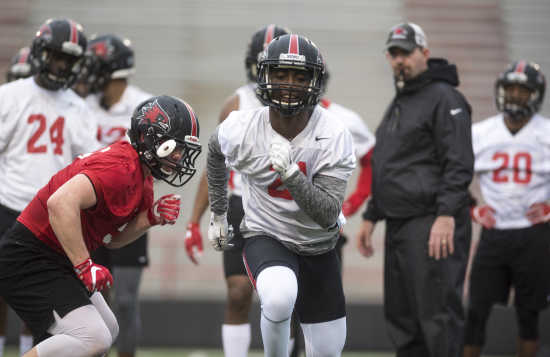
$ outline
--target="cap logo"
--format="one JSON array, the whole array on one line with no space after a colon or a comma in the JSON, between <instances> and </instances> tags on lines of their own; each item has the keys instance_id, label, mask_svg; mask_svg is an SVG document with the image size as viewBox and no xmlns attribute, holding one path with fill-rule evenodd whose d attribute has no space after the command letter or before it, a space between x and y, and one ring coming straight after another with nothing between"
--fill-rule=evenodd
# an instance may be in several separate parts
<instances>
[{"instance_id":1,"label":"cap logo","mask_svg":"<svg viewBox=\"0 0 550 357\"><path fill-rule=\"evenodd\" d=\"M140 125L144 123L155 124L166 130L170 130L170 119L167 113L162 109L157 100L153 101L155 102L145 104L140 110L140 113L137 118Z\"/></svg>"},{"instance_id":2,"label":"cap logo","mask_svg":"<svg viewBox=\"0 0 550 357\"><path fill-rule=\"evenodd\" d=\"M400 27L394 30L392 34L392 39L407 39L408 33L409 32L405 29Z\"/></svg>"}]
</instances>

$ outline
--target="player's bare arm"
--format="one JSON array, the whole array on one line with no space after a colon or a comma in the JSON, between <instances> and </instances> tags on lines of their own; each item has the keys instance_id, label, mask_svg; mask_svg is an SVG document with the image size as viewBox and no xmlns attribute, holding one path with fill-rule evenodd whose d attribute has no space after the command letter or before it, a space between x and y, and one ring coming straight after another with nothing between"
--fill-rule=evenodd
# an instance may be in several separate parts
<instances>
[{"instance_id":1,"label":"player's bare arm","mask_svg":"<svg viewBox=\"0 0 550 357\"><path fill-rule=\"evenodd\" d=\"M97 203L97 198L91 181L83 174L79 174L73 177L60 187L50 197L47 202L47 206L50 223L55 234L71 262L76 265L89 258L89 253L86 247L83 235L80 214L81 210L93 207Z\"/></svg>"},{"instance_id":2,"label":"player's bare arm","mask_svg":"<svg viewBox=\"0 0 550 357\"><path fill-rule=\"evenodd\" d=\"M147 217L147 210L138 213L134 219L128 223L124 229L118 234L114 236L111 242L105 246L110 249L117 249L131 243L144 234L151 226L151 225Z\"/></svg>"}]
</instances>

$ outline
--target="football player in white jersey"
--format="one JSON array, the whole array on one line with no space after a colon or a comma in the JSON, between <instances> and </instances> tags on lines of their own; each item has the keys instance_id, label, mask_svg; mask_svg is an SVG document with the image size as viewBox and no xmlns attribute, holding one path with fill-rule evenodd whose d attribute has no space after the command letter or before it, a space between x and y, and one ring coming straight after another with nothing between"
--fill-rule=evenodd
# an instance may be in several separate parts
<instances>
[{"instance_id":1,"label":"football player in white jersey","mask_svg":"<svg viewBox=\"0 0 550 357\"><path fill-rule=\"evenodd\" d=\"M485 341L485 330L492 306L497 303L507 304L511 285L515 290L515 306L519 332L518 357L535 356L537 348L539 312L547 306L550 300L550 256L549 245L550 227L546 223L550 218L550 207L547 202L550 198L550 120L537 114L543 102L545 90L545 79L538 64L521 60L514 63L498 77L495 87L496 106L501 113L471 126L475 158L475 172L479 177L481 192L486 203L472 208L472 218L483 226L480 240L472 265L465 339L464 357L479 357Z\"/></svg>"},{"instance_id":2,"label":"football player in white jersey","mask_svg":"<svg viewBox=\"0 0 550 357\"><path fill-rule=\"evenodd\" d=\"M8 83L18 79L27 78L32 75L32 68L29 60L30 58L30 47L23 47L17 51L17 52L12 58L11 63L6 73L6 79ZM0 297L0 357L3 356L7 323L7 305L4 300ZM21 354L32 348L32 335L24 323L21 328L19 349ZM0 238L2 234L0 233Z\"/></svg>"},{"instance_id":3,"label":"football player in white jersey","mask_svg":"<svg viewBox=\"0 0 550 357\"><path fill-rule=\"evenodd\" d=\"M86 72L78 84L80 94L86 97L86 101L99 123L98 139L102 145L107 146L121 140L128 140L126 133L131 123L130 118L135 108L141 103L153 96L130 84L127 79L135 72L134 52L129 39L124 39L112 34L91 37L88 44ZM138 297L143 268L148 265L147 242L147 232L144 235L125 247L114 250L101 247L92 253L93 260L112 271L115 284L112 289L105 289L101 292L109 303L113 297L113 310L118 321L120 329L116 344L118 355L122 357L131 357L135 356L140 334L140 314ZM117 292L113 295L113 289Z\"/></svg>"},{"instance_id":4,"label":"football player in white jersey","mask_svg":"<svg viewBox=\"0 0 550 357\"><path fill-rule=\"evenodd\" d=\"M41 26L32 43L27 64L22 62L23 56L14 64L19 66L8 74L9 78L21 77L28 69L34 76L4 84L0 88L0 121L2 128L0 135L0 159L2 166L0 173L0 236L12 225L19 214L51 176L71 162L78 155L92 151L100 147L94 135L97 131L97 124L83 101L70 88L80 69L80 64L87 42L81 26L70 19L50 19ZM32 338L23 336L21 346L22 352L32 346Z\"/></svg>"},{"instance_id":5,"label":"football player in white jersey","mask_svg":"<svg viewBox=\"0 0 550 357\"><path fill-rule=\"evenodd\" d=\"M257 96L267 107L245 111L233 111L210 138L207 166L208 186L211 215L208 237L215 250L231 249L231 234L227 220L227 179L228 167L240 171L243 182L243 206L245 214L240 226L240 231L244 239L243 258L247 272L258 294L261 305L261 328L265 356L287 357L290 332L290 319L294 308L304 333L306 356L323 350L323 356L340 356L346 337L346 323L345 302L338 258L334 249L340 228L339 219L347 181L356 165L351 134L329 113L317 105L322 91L324 63L318 48L305 37L293 33L275 38L259 56Z\"/></svg>"},{"instance_id":6,"label":"football player in white jersey","mask_svg":"<svg viewBox=\"0 0 550 357\"><path fill-rule=\"evenodd\" d=\"M241 242L234 249L223 251L223 265L227 288L227 302L225 306L224 321L222 328L222 342L225 357L243 357L247 355L251 339L251 333L249 319L249 312L251 307L253 288L247 275L242 258L242 240L240 236L239 227L244 214L242 203L242 181L239 173L231 170L229 183L230 193L228 212L228 221L232 226L236 237L235 242ZM249 110L265 106L256 98L257 64L258 55L275 37L290 33L289 29L273 24L263 27L255 32L248 44L245 59L245 67L247 75L248 83L238 88L233 95L226 100L220 115L220 123L234 110ZM186 251L191 260L196 264L203 249L202 240L199 223L208 206L208 186L205 172L202 177L196 197L191 219L187 226L185 241ZM292 338L290 345L295 342Z\"/></svg>"}]
</instances>

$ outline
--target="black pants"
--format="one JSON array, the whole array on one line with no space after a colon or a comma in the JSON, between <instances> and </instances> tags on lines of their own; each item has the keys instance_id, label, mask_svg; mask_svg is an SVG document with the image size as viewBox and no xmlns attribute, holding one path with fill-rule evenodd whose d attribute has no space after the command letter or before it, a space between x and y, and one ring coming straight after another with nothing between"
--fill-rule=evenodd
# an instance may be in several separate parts
<instances>
[{"instance_id":1,"label":"black pants","mask_svg":"<svg viewBox=\"0 0 550 357\"><path fill-rule=\"evenodd\" d=\"M390 337L397 349L397 357L461 357L464 325L464 313L462 303L462 294L471 237L471 224L467 207L455 216L454 254L445 259L436 260L428 256L428 244L431 227L436 217L432 215L405 219L387 219L385 247L384 296L384 308Z\"/></svg>"}]
</instances>

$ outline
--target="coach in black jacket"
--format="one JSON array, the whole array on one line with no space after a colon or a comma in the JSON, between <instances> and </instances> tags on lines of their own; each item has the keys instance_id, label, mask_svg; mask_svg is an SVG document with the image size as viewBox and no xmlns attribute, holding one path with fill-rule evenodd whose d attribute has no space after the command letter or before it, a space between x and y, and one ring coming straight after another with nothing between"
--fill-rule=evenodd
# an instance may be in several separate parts
<instances>
[{"instance_id":1,"label":"coach in black jacket","mask_svg":"<svg viewBox=\"0 0 550 357\"><path fill-rule=\"evenodd\" d=\"M434 357L457 356L461 354L464 319L461 298L471 236L468 187L472 179L474 159L471 140L471 109L464 96L455 89L459 82L456 67L443 59L430 59L425 34L417 24L405 23L392 28L387 41L387 57L393 69L397 92L376 132L376 145L372 156L373 172L372 198L367 207L357 241L359 251L366 257L373 255L371 235L377 220L386 220L384 296L385 310L389 333L397 349L397 356L430 356Z\"/></svg>"}]
</instances>

